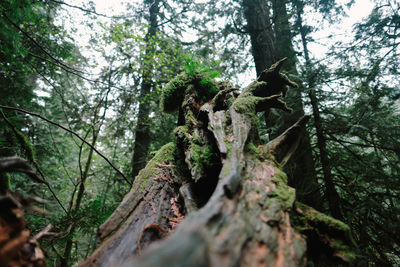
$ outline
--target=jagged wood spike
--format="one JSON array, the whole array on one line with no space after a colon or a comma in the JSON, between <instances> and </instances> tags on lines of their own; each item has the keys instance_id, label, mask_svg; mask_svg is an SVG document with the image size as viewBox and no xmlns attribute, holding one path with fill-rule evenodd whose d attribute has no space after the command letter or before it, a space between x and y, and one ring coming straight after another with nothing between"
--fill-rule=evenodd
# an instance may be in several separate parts
<instances>
[{"instance_id":1,"label":"jagged wood spike","mask_svg":"<svg viewBox=\"0 0 400 267\"><path fill-rule=\"evenodd\" d=\"M270 152L276 159L282 167L287 163L297 148L301 136L301 132L310 118L308 114L299 119L296 123L279 136L271 141L266 145Z\"/></svg>"}]
</instances>

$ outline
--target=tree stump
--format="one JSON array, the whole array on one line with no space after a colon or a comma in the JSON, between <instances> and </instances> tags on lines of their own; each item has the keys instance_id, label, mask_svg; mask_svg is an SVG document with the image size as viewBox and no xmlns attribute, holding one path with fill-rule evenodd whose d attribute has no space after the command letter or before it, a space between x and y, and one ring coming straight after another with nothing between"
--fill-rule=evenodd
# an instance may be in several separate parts
<instances>
[{"instance_id":1,"label":"tree stump","mask_svg":"<svg viewBox=\"0 0 400 267\"><path fill-rule=\"evenodd\" d=\"M138 175L131 190L113 214L99 229L100 237L104 240L101 245L81 266L305 266L308 261L325 266L350 263L354 258L354 250L349 229L345 224L295 201L295 190L287 185L287 178L281 169L296 149L301 131L309 117L303 117L279 137L266 144L262 144L258 135L256 113L276 108L291 112L282 99L288 86L297 86L279 71L284 59L264 71L257 80L253 82L241 92L229 82L217 82L207 79L206 75L200 73L179 75L164 88L161 105L166 112L180 111L180 125L175 129L176 142L165 145Z\"/></svg>"}]
</instances>

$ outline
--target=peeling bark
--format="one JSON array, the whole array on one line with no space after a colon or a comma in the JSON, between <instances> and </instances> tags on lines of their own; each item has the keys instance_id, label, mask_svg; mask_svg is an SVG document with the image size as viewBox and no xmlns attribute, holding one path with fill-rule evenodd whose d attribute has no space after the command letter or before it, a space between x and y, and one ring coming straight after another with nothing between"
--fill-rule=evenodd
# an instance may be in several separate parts
<instances>
[{"instance_id":1,"label":"peeling bark","mask_svg":"<svg viewBox=\"0 0 400 267\"><path fill-rule=\"evenodd\" d=\"M207 88L196 88L196 77L189 79L183 75L179 75L186 82L171 81L185 92L181 110L184 123L175 130L176 144L169 144L160 150L157 154L140 173L131 191L111 217L100 229L101 238L112 234L81 266L305 266L307 259L307 245L315 236L307 237L309 231L301 232L296 228L306 225L316 229L324 224L311 222L317 217L295 209L295 190L287 185L287 178L280 168L292 154L300 138L299 134L305 125L308 118L304 117L279 137L267 144L261 144L257 130L256 112L277 108L289 110L281 98L288 86L295 86L287 77L279 72L282 61L265 70L258 80L249 85L241 94L229 83L214 83L220 90L214 93L206 92ZM351 245L344 235L335 236L336 231L328 231L335 238L342 241L344 250L351 250ZM348 258L338 256L326 249L324 257L345 262ZM315 221L331 222L324 217ZM343 225L327 223L333 228ZM167 102L161 102L167 107L173 107ZM340 228L345 232L349 232L344 226ZM317 239L327 237L321 234ZM297 219L293 225L293 215ZM168 90L174 89L169 85Z\"/></svg>"}]
</instances>

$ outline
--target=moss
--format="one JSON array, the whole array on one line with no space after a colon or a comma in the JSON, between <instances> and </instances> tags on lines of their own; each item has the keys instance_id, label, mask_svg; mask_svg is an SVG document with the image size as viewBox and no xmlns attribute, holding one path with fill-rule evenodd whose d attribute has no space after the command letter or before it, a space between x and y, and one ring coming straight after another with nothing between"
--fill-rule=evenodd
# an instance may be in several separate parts
<instances>
[{"instance_id":1,"label":"moss","mask_svg":"<svg viewBox=\"0 0 400 267\"><path fill-rule=\"evenodd\" d=\"M184 140L188 140L188 142L191 138L190 134L189 133L189 128L185 125L183 126L179 126L174 129L174 135L180 139Z\"/></svg>"},{"instance_id":2,"label":"moss","mask_svg":"<svg viewBox=\"0 0 400 267\"><path fill-rule=\"evenodd\" d=\"M253 81L249 86L245 88L244 93L248 93L252 95L257 95L257 93L256 92L266 88L268 84L266 82L262 81Z\"/></svg>"},{"instance_id":3,"label":"moss","mask_svg":"<svg viewBox=\"0 0 400 267\"><path fill-rule=\"evenodd\" d=\"M247 152L255 156L256 156L257 159L261 161L267 160L271 160L271 156L269 152L265 152L264 147L265 146L256 146L253 142L249 142L246 146L246 152Z\"/></svg>"},{"instance_id":4,"label":"moss","mask_svg":"<svg viewBox=\"0 0 400 267\"><path fill-rule=\"evenodd\" d=\"M239 113L246 114L254 114L255 112L256 105L259 98L259 97L249 95L247 96L241 96L234 101L234 106L235 110Z\"/></svg>"},{"instance_id":5,"label":"moss","mask_svg":"<svg viewBox=\"0 0 400 267\"><path fill-rule=\"evenodd\" d=\"M190 154L191 152L191 157L195 163L199 164L200 165L211 165L212 151L211 147L207 145L199 145L193 142L192 142L189 148Z\"/></svg>"},{"instance_id":6,"label":"moss","mask_svg":"<svg viewBox=\"0 0 400 267\"><path fill-rule=\"evenodd\" d=\"M244 114L254 114L255 112L256 107L258 100L259 102L260 97L254 96L254 94L253 94L257 87L267 83L263 82L259 82L255 81L250 84L234 102L234 107L237 112Z\"/></svg>"},{"instance_id":7,"label":"moss","mask_svg":"<svg viewBox=\"0 0 400 267\"><path fill-rule=\"evenodd\" d=\"M176 111L183 100L184 94L187 87L192 81L192 77L185 72L183 72L170 81L163 89L161 95L160 106L163 111L168 113Z\"/></svg>"},{"instance_id":8,"label":"moss","mask_svg":"<svg viewBox=\"0 0 400 267\"><path fill-rule=\"evenodd\" d=\"M197 124L197 120L195 115L194 114L192 110L188 110L185 115L185 124L188 125L194 125L192 124L196 125Z\"/></svg>"},{"instance_id":9,"label":"moss","mask_svg":"<svg viewBox=\"0 0 400 267\"><path fill-rule=\"evenodd\" d=\"M204 77L200 76L198 77L199 81L199 88L201 89L199 93L199 95L204 102L208 101L214 97L217 93L218 89L216 83L213 81L203 76Z\"/></svg>"},{"instance_id":10,"label":"moss","mask_svg":"<svg viewBox=\"0 0 400 267\"><path fill-rule=\"evenodd\" d=\"M288 181L288 178L285 172L284 172L280 169L279 168L275 168L275 174L273 178L272 177L272 181L276 183L281 182L285 183L286 185Z\"/></svg>"},{"instance_id":11,"label":"moss","mask_svg":"<svg viewBox=\"0 0 400 267\"><path fill-rule=\"evenodd\" d=\"M319 247L329 257L337 257L346 262L350 262L356 259L357 256L356 251L356 245L351 236L349 226L344 223L325 214L321 213L310 207L300 202L296 202L297 212L292 212L291 217L292 224L296 230L310 237L308 241L312 247ZM329 249L323 248L326 245Z\"/></svg>"},{"instance_id":12,"label":"moss","mask_svg":"<svg viewBox=\"0 0 400 267\"><path fill-rule=\"evenodd\" d=\"M270 179L276 185L276 189L268 192L267 197L264 204L264 207L270 207L279 204L283 210L291 210L293 206L295 199L295 189L287 185L286 180L286 174L279 169L275 168L275 175Z\"/></svg>"},{"instance_id":13,"label":"moss","mask_svg":"<svg viewBox=\"0 0 400 267\"><path fill-rule=\"evenodd\" d=\"M260 150L251 142L247 144L246 147L246 151L247 151L255 155L259 156L261 154L261 150Z\"/></svg>"},{"instance_id":14,"label":"moss","mask_svg":"<svg viewBox=\"0 0 400 267\"><path fill-rule=\"evenodd\" d=\"M302 210L304 215L307 219L308 221L313 223L315 225L322 225L328 228L327 230L338 231L345 233L346 232L350 232L350 230L349 226L341 221L334 218L323 213L321 213L314 209L302 203L298 202L296 204L297 208L298 207Z\"/></svg>"},{"instance_id":15,"label":"moss","mask_svg":"<svg viewBox=\"0 0 400 267\"><path fill-rule=\"evenodd\" d=\"M339 257L345 261L350 262L354 261L357 257L357 254L342 240L337 240L333 239L332 241L331 239L331 246L334 250L335 252L335 256Z\"/></svg>"},{"instance_id":16,"label":"moss","mask_svg":"<svg viewBox=\"0 0 400 267\"><path fill-rule=\"evenodd\" d=\"M158 164L163 163L167 164L174 163L176 149L176 145L172 142L170 142L162 147L157 151L155 155L147 164L145 168L141 170L135 180L133 187L137 189L141 194L145 189L148 183L150 177L158 175L160 171Z\"/></svg>"}]
</instances>

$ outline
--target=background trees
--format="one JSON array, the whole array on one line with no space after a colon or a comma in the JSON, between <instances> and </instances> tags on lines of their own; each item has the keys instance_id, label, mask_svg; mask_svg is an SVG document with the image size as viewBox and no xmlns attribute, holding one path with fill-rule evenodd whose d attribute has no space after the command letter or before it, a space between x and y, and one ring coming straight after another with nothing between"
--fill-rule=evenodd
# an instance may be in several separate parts
<instances>
[{"instance_id":1,"label":"background trees","mask_svg":"<svg viewBox=\"0 0 400 267\"><path fill-rule=\"evenodd\" d=\"M335 1L271 0L243 1L205 1L201 3L182 1L147 1L127 4L126 13L113 17L96 11L94 5L72 5L49 0L36 2L7 0L0 3L0 104L19 108L38 113L72 130L103 153L122 175L79 139L37 118L5 108L0 119L0 153L2 157L17 154L27 159L40 171L51 186L37 185L16 174L2 177L1 185L25 194L38 195L50 202L41 206L49 215L30 214L27 218L32 229L39 230L52 222L61 237L42 241L49 256L49 265L80 261L96 247L95 229L105 220L129 189L132 179L157 149L173 139L172 132L178 120L178 114L162 114L158 107L160 89L183 69L184 63L211 65L221 73L221 79L229 78L240 86L257 77L264 69L281 57L288 57L290 68L284 71L301 86L287 94L286 99L295 110L289 117L271 110L267 117L259 115L260 136L264 143L278 135L305 112L313 115L291 165L286 166L290 184L297 187L297 198L350 224L360 251L360 261L383 265L393 264L399 260L398 220L400 212L397 197L400 188L398 180L400 147L399 108L399 4L395 1L376 1L370 15L353 27L352 36L339 41L328 34L326 41L330 51L322 57L315 50L319 29L329 30L339 24L347 7ZM84 16L91 53L72 38L74 34L66 20L65 10ZM266 124L278 120L276 125Z\"/></svg>"}]
</instances>

